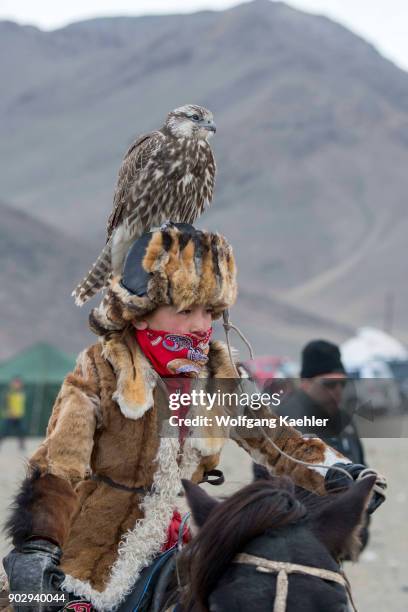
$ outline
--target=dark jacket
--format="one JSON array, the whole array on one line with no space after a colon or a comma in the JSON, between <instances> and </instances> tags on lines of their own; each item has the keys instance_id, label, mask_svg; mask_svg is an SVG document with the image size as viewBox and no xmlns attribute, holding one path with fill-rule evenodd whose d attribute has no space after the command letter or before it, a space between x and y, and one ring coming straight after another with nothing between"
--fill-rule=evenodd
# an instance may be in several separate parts
<instances>
[{"instance_id":1,"label":"dark jacket","mask_svg":"<svg viewBox=\"0 0 408 612\"><path fill-rule=\"evenodd\" d=\"M296 427L304 434L311 434L317 436L330 446L349 458L353 463L360 464L365 464L364 452L363 447L351 415L340 408L335 418L331 418L327 424L328 428L312 427ZM320 418L327 418L331 416L324 410L324 407L314 402L312 398L302 390L299 389L292 392L282 403L277 410L278 416L287 416L290 418L300 418L306 416ZM369 528L370 518L367 513L364 518L364 523L360 531L361 551L366 547L369 539Z\"/></svg>"},{"instance_id":2,"label":"dark jacket","mask_svg":"<svg viewBox=\"0 0 408 612\"><path fill-rule=\"evenodd\" d=\"M340 408L336 415L332 417L325 411L324 407L314 402L312 398L302 390L298 389L290 394L281 404L277 410L278 415L297 419L303 417L329 418L330 419L326 427L295 427L304 434L308 434L317 436L347 457L354 463L365 464L363 448L355 425L351 416L345 411Z\"/></svg>"}]
</instances>

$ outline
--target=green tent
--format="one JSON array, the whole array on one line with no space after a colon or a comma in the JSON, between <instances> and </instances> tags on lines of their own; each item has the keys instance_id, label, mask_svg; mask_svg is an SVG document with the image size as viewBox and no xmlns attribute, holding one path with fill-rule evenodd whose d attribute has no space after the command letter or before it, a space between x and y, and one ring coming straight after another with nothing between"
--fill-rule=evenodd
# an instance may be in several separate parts
<instances>
[{"instance_id":1,"label":"green tent","mask_svg":"<svg viewBox=\"0 0 408 612\"><path fill-rule=\"evenodd\" d=\"M26 395L26 405L25 428L28 434L37 436L44 435L47 423L57 394L64 378L68 372L72 371L75 363L75 359L52 346L45 343L38 343L19 353L7 361L0 363L0 386L1 410L3 412L5 396L7 392L9 382L16 377L23 379Z\"/></svg>"}]
</instances>

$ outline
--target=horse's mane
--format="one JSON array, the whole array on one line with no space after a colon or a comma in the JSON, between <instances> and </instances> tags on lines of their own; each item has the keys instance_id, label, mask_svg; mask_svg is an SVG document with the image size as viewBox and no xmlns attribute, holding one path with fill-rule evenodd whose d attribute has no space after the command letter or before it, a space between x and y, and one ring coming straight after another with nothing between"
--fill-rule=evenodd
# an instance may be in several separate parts
<instances>
[{"instance_id":1,"label":"horse's mane","mask_svg":"<svg viewBox=\"0 0 408 612\"><path fill-rule=\"evenodd\" d=\"M254 481L231 496L213 509L204 525L189 547L189 576L194 600L189 600L186 609L208 610L207 601L219 578L226 570L237 553L243 550L246 544L267 531L281 528L287 525L296 523L306 515L308 511L305 503L299 500L293 482L286 476Z\"/></svg>"}]
</instances>

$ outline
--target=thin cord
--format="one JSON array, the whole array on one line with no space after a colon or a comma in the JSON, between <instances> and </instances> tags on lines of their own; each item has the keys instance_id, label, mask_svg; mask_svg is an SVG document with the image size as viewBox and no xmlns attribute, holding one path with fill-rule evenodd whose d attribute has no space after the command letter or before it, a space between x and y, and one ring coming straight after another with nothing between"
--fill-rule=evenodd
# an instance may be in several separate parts
<instances>
[{"instance_id":1,"label":"thin cord","mask_svg":"<svg viewBox=\"0 0 408 612\"><path fill-rule=\"evenodd\" d=\"M251 358L254 359L254 351L249 341L241 331L234 325L230 322L229 315L229 309L223 310L223 324L230 361L238 377L240 376L233 359L229 335L230 331L233 330L238 334L247 347ZM338 466L328 466L321 464L311 463L295 458L284 451L271 439L268 437L262 428L260 428L262 435L267 442L272 445L279 454L296 463L310 468L331 469L341 473L354 482L353 476L346 470ZM365 468L358 476L357 480L360 480L371 475L376 475L377 481L373 489L381 495L385 497L385 493L383 487L387 487L385 478L370 468Z\"/></svg>"},{"instance_id":2,"label":"thin cord","mask_svg":"<svg viewBox=\"0 0 408 612\"><path fill-rule=\"evenodd\" d=\"M264 430L260 428L261 433L265 440L271 444L279 454L289 459L295 463L308 467L325 469L327 471L331 469L335 470L343 474L353 481L354 480L351 474L344 469L337 466L329 466L321 464L314 463L310 463L296 458L288 454L284 451L271 439L267 436Z\"/></svg>"},{"instance_id":3,"label":"thin cord","mask_svg":"<svg viewBox=\"0 0 408 612\"><path fill-rule=\"evenodd\" d=\"M358 481L370 476L375 475L376 477L376 482L373 488L373 490L382 496L386 499L386 495L385 490L387 487L387 482L384 476L383 476L371 468L366 468L361 471L358 475L356 480Z\"/></svg>"},{"instance_id":4,"label":"thin cord","mask_svg":"<svg viewBox=\"0 0 408 612\"><path fill-rule=\"evenodd\" d=\"M177 540L177 552L175 558L175 564L176 576L179 590L181 590L182 586L179 569L179 565L178 560L179 554L183 547L183 535L184 529L190 517L191 513L187 512L183 517L179 528Z\"/></svg>"},{"instance_id":5,"label":"thin cord","mask_svg":"<svg viewBox=\"0 0 408 612\"><path fill-rule=\"evenodd\" d=\"M245 336L239 329L239 328L230 322L229 315L229 310L225 309L223 312L223 325L226 337L226 341L230 360L233 367L238 377L239 377L239 373L237 369L232 356L232 352L229 335L230 331L233 330L239 335L241 339L246 345L248 349L250 356L250 360L254 359L254 352L252 347L249 341Z\"/></svg>"}]
</instances>

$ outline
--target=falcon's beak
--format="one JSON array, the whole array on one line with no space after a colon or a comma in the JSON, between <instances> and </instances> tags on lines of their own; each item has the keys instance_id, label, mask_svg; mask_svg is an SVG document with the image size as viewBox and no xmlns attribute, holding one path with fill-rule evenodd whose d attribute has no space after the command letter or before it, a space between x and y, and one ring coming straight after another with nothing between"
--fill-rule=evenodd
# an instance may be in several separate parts
<instances>
[{"instance_id":1,"label":"falcon's beak","mask_svg":"<svg viewBox=\"0 0 408 612\"><path fill-rule=\"evenodd\" d=\"M202 126L202 128L215 133L216 131L216 124L212 121L202 121L201 128Z\"/></svg>"}]
</instances>

